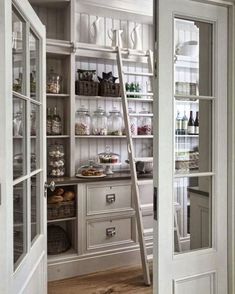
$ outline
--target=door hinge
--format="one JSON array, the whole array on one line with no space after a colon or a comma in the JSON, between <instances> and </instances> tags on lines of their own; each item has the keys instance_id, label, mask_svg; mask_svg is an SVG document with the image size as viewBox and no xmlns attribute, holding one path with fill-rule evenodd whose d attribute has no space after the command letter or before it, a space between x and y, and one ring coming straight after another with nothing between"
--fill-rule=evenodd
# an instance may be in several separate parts
<instances>
[{"instance_id":1,"label":"door hinge","mask_svg":"<svg viewBox=\"0 0 235 294\"><path fill-rule=\"evenodd\" d=\"M156 187L154 187L153 203L153 208L154 212L153 210L154 215L154 219L156 220L159 218L157 217L158 211L158 188Z\"/></svg>"},{"instance_id":2,"label":"door hinge","mask_svg":"<svg viewBox=\"0 0 235 294\"><path fill-rule=\"evenodd\" d=\"M46 198L47 194L47 189L50 189L52 192L55 191L56 185L54 181L51 181L49 184L45 183L44 186L44 195Z\"/></svg>"}]
</instances>

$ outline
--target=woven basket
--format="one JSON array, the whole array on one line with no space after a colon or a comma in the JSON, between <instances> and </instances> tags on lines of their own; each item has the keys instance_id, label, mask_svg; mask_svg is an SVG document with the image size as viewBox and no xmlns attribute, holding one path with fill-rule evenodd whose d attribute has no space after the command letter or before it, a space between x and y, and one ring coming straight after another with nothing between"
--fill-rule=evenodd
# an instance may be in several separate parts
<instances>
[{"instance_id":1,"label":"woven basket","mask_svg":"<svg viewBox=\"0 0 235 294\"><path fill-rule=\"evenodd\" d=\"M49 225L47 229L47 239L48 243L47 250L49 255L58 254L66 251L70 249L71 248L71 244L67 234L65 230L62 227L54 225Z\"/></svg>"},{"instance_id":2,"label":"woven basket","mask_svg":"<svg viewBox=\"0 0 235 294\"><path fill-rule=\"evenodd\" d=\"M74 217L76 214L75 201L68 201L64 202L61 202L53 204L48 204L47 207L47 216L48 220L58 219L61 218Z\"/></svg>"},{"instance_id":3,"label":"woven basket","mask_svg":"<svg viewBox=\"0 0 235 294\"><path fill-rule=\"evenodd\" d=\"M99 84L98 82L90 81L76 81L75 86L75 92L77 95L92 96L98 96L99 88Z\"/></svg>"},{"instance_id":4,"label":"woven basket","mask_svg":"<svg viewBox=\"0 0 235 294\"><path fill-rule=\"evenodd\" d=\"M117 83L101 82L100 85L100 96L113 97L119 97L121 96L120 89L120 85L121 84Z\"/></svg>"}]
</instances>

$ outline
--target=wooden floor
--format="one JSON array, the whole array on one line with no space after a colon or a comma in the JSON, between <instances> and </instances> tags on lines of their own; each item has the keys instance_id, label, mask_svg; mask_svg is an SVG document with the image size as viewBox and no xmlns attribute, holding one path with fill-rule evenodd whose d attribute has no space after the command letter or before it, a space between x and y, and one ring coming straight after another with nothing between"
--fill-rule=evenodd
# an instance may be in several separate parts
<instances>
[{"instance_id":1,"label":"wooden floor","mask_svg":"<svg viewBox=\"0 0 235 294\"><path fill-rule=\"evenodd\" d=\"M117 269L88 275L54 282L50 282L48 286L48 294L117 294L121 293L130 294L152 294L152 287L148 287L144 285L143 280L142 271L140 267L131 267L126 268L121 268Z\"/></svg>"}]
</instances>

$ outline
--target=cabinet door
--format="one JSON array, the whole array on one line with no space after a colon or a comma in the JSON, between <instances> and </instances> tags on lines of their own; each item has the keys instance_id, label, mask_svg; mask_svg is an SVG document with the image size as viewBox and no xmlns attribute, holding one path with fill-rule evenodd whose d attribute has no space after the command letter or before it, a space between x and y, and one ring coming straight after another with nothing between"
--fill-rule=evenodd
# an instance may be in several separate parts
<instances>
[{"instance_id":1,"label":"cabinet door","mask_svg":"<svg viewBox=\"0 0 235 294\"><path fill-rule=\"evenodd\" d=\"M46 222L44 189L45 175L45 160L44 155L46 151L44 122L45 117L45 29L27 0L4 1L0 2L1 20L0 27L1 35L0 50L1 54L0 61L3 78L0 83L1 111L0 109L1 125L0 135L3 142L0 153L0 157L2 169L0 173L1 183L1 201L0 206L1 222L0 226L5 226L0 231L1 243L0 248L1 276L4 277L0 287L0 293L46 293Z\"/></svg>"},{"instance_id":2,"label":"cabinet door","mask_svg":"<svg viewBox=\"0 0 235 294\"><path fill-rule=\"evenodd\" d=\"M154 272L158 273L154 280L154 292L168 294L200 293L213 294L227 293L227 16L228 12L226 7L203 3L198 1L178 0L159 0L155 11L158 16L157 41L158 46L157 59L158 95L159 99L156 108L156 114L158 126L158 138L156 139L158 164L156 183L158 187L157 223L155 222L157 240L155 247L155 253Z\"/></svg>"}]
</instances>

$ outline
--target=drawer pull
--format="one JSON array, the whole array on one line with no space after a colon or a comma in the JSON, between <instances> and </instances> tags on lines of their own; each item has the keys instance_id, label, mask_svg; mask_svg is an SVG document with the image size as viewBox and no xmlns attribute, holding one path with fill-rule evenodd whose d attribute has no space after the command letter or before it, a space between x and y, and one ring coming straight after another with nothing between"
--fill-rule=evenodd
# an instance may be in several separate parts
<instances>
[{"instance_id":1,"label":"drawer pull","mask_svg":"<svg viewBox=\"0 0 235 294\"><path fill-rule=\"evenodd\" d=\"M114 203L116 199L116 198L115 194L107 194L106 197L106 202L110 204Z\"/></svg>"},{"instance_id":2,"label":"drawer pull","mask_svg":"<svg viewBox=\"0 0 235 294\"><path fill-rule=\"evenodd\" d=\"M116 234L116 228L114 227L109 227L111 228L107 228L106 231L106 236L109 237L114 237Z\"/></svg>"}]
</instances>

